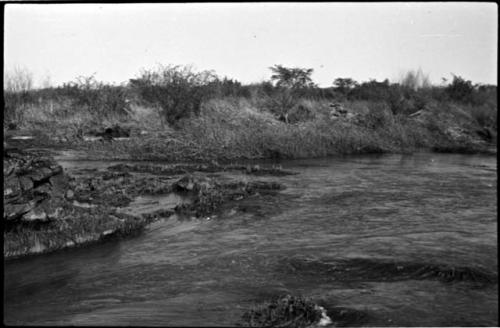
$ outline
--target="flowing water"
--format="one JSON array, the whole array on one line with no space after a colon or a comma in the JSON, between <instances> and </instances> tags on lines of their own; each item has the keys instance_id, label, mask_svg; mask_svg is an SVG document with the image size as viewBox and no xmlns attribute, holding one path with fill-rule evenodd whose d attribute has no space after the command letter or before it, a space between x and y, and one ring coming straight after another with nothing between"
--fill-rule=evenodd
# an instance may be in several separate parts
<instances>
[{"instance_id":1,"label":"flowing water","mask_svg":"<svg viewBox=\"0 0 500 328\"><path fill-rule=\"evenodd\" d=\"M411 155L358 156L281 162L283 168L293 170L300 174L282 177L258 177L283 183L287 188L276 195L260 195L226 204L223 212L216 217L188 220L175 217L154 223L138 237L13 261L5 262L4 323L11 324L62 325L233 326L239 322L243 313L256 303L264 302L277 295L290 294L310 297L329 311L339 306L357 311L361 314L345 325L357 326L498 326L497 197L497 166L496 157L423 153ZM148 201L139 199L136 203L147 207ZM66 168L77 167L80 162L72 162Z\"/></svg>"}]
</instances>

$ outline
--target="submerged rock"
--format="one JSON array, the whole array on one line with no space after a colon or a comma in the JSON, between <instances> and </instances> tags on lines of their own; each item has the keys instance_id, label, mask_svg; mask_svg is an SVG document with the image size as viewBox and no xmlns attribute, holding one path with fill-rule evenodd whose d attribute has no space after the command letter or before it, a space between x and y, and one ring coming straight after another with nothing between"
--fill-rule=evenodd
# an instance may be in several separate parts
<instances>
[{"instance_id":1,"label":"submerged rock","mask_svg":"<svg viewBox=\"0 0 500 328\"><path fill-rule=\"evenodd\" d=\"M276 298L264 304L255 306L254 308L243 314L243 321L245 326L254 327L307 327L315 324L323 326L332 323L331 319L327 316L323 308L317 305L309 299L287 295L285 296Z\"/></svg>"},{"instance_id":2,"label":"submerged rock","mask_svg":"<svg viewBox=\"0 0 500 328\"><path fill-rule=\"evenodd\" d=\"M262 181L233 181L225 183L219 183L214 179L206 177L202 177L191 175L186 175L174 183L174 190L194 194L193 202L187 204L183 204L177 207L176 212L184 214L193 215L197 217L204 217L212 214L219 209L220 205L231 200L240 200L246 197L260 193L266 193L283 189L282 185L276 182Z\"/></svg>"},{"instance_id":3,"label":"submerged rock","mask_svg":"<svg viewBox=\"0 0 500 328\"><path fill-rule=\"evenodd\" d=\"M398 281L411 279L416 280L438 280L446 283L461 282L469 282L484 286L492 284L498 283L498 278L497 273L489 271L481 267L458 267L446 265L439 265L430 263L408 262L394 262L385 260L361 258L342 259L334 260L326 260L295 258L290 259L285 259L285 263L280 263L279 270L287 272L296 276L314 276L318 281L322 280L349 281Z\"/></svg>"},{"instance_id":4,"label":"submerged rock","mask_svg":"<svg viewBox=\"0 0 500 328\"><path fill-rule=\"evenodd\" d=\"M213 189L217 187L214 180L206 177L202 177L190 175L186 175L180 179L173 184L174 190L181 191L193 191L198 192L210 189Z\"/></svg>"}]
</instances>

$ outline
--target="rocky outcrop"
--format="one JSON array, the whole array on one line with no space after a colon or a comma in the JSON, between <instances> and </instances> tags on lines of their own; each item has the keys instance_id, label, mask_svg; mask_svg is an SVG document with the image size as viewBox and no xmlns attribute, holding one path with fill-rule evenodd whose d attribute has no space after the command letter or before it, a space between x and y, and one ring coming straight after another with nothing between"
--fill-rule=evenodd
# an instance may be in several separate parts
<instances>
[{"instance_id":1,"label":"rocky outcrop","mask_svg":"<svg viewBox=\"0 0 500 328\"><path fill-rule=\"evenodd\" d=\"M61 167L48 154L23 151L4 145L4 223L4 257L8 258L48 252L59 249L97 242L105 238L128 235L138 232L152 221L178 214L182 217L206 217L220 210L224 202L237 201L252 195L274 194L284 187L278 183L267 181L256 181L252 179L236 180L232 178L210 177L202 173L167 176L158 173L169 173L197 169L210 171L215 170L215 166L149 167L119 166L112 170L88 170L74 171L72 176L65 175ZM258 166L235 166L230 169L242 170L246 173L255 174L286 174L278 168L263 170ZM154 196L157 206L142 206L141 199ZM145 173L141 171L152 171L155 173ZM131 168L137 169L141 173L135 172Z\"/></svg>"},{"instance_id":2,"label":"rocky outcrop","mask_svg":"<svg viewBox=\"0 0 500 328\"><path fill-rule=\"evenodd\" d=\"M30 151L23 151L4 144L4 258L10 258L48 252L64 248L77 246L116 236L129 235L141 230L154 218L129 215L117 212L115 206L129 203L130 199L114 189L106 192L102 188L95 193L96 189L86 181L66 176L61 166L56 163L50 156ZM94 204L79 203L77 199L86 197L90 198L94 197L101 201ZM115 181L115 185L119 184L124 177L120 174L109 177L107 171L106 179ZM106 202L110 199L114 201L113 206Z\"/></svg>"},{"instance_id":3,"label":"rocky outcrop","mask_svg":"<svg viewBox=\"0 0 500 328\"><path fill-rule=\"evenodd\" d=\"M4 166L3 170L4 178L4 222L8 225L16 224L22 222L47 221L58 218L62 210L61 203L63 200L66 182L62 169L52 158L22 151L17 149L11 148L4 144Z\"/></svg>"}]
</instances>

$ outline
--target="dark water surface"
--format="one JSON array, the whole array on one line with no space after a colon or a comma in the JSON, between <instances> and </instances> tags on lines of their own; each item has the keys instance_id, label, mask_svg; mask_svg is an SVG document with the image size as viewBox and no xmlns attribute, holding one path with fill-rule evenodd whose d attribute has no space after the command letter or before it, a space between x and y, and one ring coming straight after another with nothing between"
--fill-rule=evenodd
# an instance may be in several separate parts
<instances>
[{"instance_id":1,"label":"dark water surface","mask_svg":"<svg viewBox=\"0 0 500 328\"><path fill-rule=\"evenodd\" d=\"M107 325L234 326L249 307L277 295L287 293L311 297L329 311L336 307L347 307L364 315L346 324L356 326L498 326L497 203L497 166L496 157L423 153L414 155L357 156L338 158L282 162L283 168L296 171L301 174L282 177L258 177L283 183L287 189L274 196L257 196L225 205L223 213L210 219L182 220L174 217L153 224L139 237L8 262L5 266L4 322L8 324L66 325ZM66 162L62 163L68 168L84 164Z\"/></svg>"}]
</instances>

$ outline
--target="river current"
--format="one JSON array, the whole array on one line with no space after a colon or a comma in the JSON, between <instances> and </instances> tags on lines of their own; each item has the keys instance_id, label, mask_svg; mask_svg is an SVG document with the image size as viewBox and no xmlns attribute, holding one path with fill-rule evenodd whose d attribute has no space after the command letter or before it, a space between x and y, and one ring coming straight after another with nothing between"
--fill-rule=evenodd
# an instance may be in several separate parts
<instances>
[{"instance_id":1,"label":"river current","mask_svg":"<svg viewBox=\"0 0 500 328\"><path fill-rule=\"evenodd\" d=\"M67 325L233 326L241 322L241 315L253 306L279 295L289 294L309 297L329 311L341 307L357 311L361 314L344 325L354 326L498 326L497 193L497 160L492 156L421 153L412 155L355 156L321 159L281 161L283 168L300 174L281 177L266 176L259 179L281 182L286 188L275 195L259 195L225 204L221 213L214 217L198 219L181 219L175 216L154 223L138 236L91 246L5 262L4 324ZM67 170L75 170L86 162L60 161Z\"/></svg>"}]
</instances>

